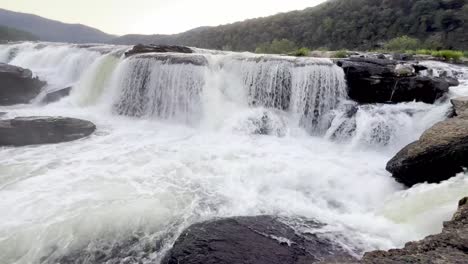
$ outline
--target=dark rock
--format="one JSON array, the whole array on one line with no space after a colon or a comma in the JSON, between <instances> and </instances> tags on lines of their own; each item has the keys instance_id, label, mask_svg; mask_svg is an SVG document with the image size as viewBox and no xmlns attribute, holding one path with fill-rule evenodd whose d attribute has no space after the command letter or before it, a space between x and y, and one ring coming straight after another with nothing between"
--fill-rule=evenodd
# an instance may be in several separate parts
<instances>
[{"instance_id":1,"label":"dark rock","mask_svg":"<svg viewBox=\"0 0 468 264\"><path fill-rule=\"evenodd\" d=\"M282 264L286 263L291 264L298 263L305 264L321 262L346 263L356 260L343 249L330 241L313 234L309 234L305 237L297 234L294 229L280 221L278 218L270 216L258 216L254 217L239 217L214 220L193 225L183 232L173 247L163 259L162 264Z\"/></svg>"},{"instance_id":2,"label":"dark rock","mask_svg":"<svg viewBox=\"0 0 468 264\"><path fill-rule=\"evenodd\" d=\"M149 53L169 53L167 52L176 53L193 53L193 50L187 47L181 46L159 45L152 45L154 44L147 45L139 44L134 46L131 50L125 52L125 56L128 57L136 54Z\"/></svg>"},{"instance_id":3,"label":"dark rock","mask_svg":"<svg viewBox=\"0 0 468 264\"><path fill-rule=\"evenodd\" d=\"M73 118L55 117L18 117L18 118L7 120L0 120L0 146L19 146L55 143L71 141L86 137L93 133L96 128L94 124L88 121Z\"/></svg>"},{"instance_id":4,"label":"dark rock","mask_svg":"<svg viewBox=\"0 0 468 264\"><path fill-rule=\"evenodd\" d=\"M33 78L32 73L30 70L6 64L0 63L0 105L5 105L24 104L28 103L40 93L41 89L47 83L41 81L37 78Z\"/></svg>"},{"instance_id":5,"label":"dark rock","mask_svg":"<svg viewBox=\"0 0 468 264\"><path fill-rule=\"evenodd\" d=\"M458 86L460 84L458 80L459 79L457 79L453 77L445 77L444 79L449 85L449 86L453 87L451 86Z\"/></svg>"},{"instance_id":6,"label":"dark rock","mask_svg":"<svg viewBox=\"0 0 468 264\"><path fill-rule=\"evenodd\" d=\"M428 68L426 66L418 64L414 64L412 65L415 70L416 73L420 73L422 71L428 70Z\"/></svg>"},{"instance_id":7,"label":"dark rock","mask_svg":"<svg viewBox=\"0 0 468 264\"><path fill-rule=\"evenodd\" d=\"M392 173L394 178L407 186L412 186L419 183L429 182L430 183L437 183L448 179L463 171L463 167L468 167L468 119L458 117L446 120L435 125L424 133L419 140L410 144L404 148L393 158L387 164L387 170Z\"/></svg>"},{"instance_id":8,"label":"dark rock","mask_svg":"<svg viewBox=\"0 0 468 264\"><path fill-rule=\"evenodd\" d=\"M197 66L204 66L208 64L207 60L204 56L200 55L192 54L158 54L154 53L156 54L144 54L135 56L135 57L140 58L152 59L154 60L163 61L164 63L173 64L191 64Z\"/></svg>"},{"instance_id":9,"label":"dark rock","mask_svg":"<svg viewBox=\"0 0 468 264\"><path fill-rule=\"evenodd\" d=\"M455 214L451 221L445 222L442 233L435 235L429 236L422 240L417 242L408 242L403 249L395 249L388 251L377 251L366 253L362 260L363 264L396 264L400 263L429 264L463 264L468 263L468 196L460 201L458 210Z\"/></svg>"},{"instance_id":10,"label":"dark rock","mask_svg":"<svg viewBox=\"0 0 468 264\"><path fill-rule=\"evenodd\" d=\"M395 53L397 54L393 54L393 60L402 61L409 61L414 59L413 55L409 54L401 54Z\"/></svg>"},{"instance_id":11,"label":"dark rock","mask_svg":"<svg viewBox=\"0 0 468 264\"><path fill-rule=\"evenodd\" d=\"M380 59L386 59L386 56L383 54L377 54L377 58Z\"/></svg>"},{"instance_id":12,"label":"dark rock","mask_svg":"<svg viewBox=\"0 0 468 264\"><path fill-rule=\"evenodd\" d=\"M69 96L70 93L72 89L72 87L68 87L62 89L47 93L42 102L45 103L52 103L58 101L63 98Z\"/></svg>"},{"instance_id":13,"label":"dark rock","mask_svg":"<svg viewBox=\"0 0 468 264\"><path fill-rule=\"evenodd\" d=\"M375 103L394 103L415 101L419 101L427 103L433 103L438 99L444 96L449 90L449 83L443 78L435 78L420 76L401 76L401 72L396 70L397 66L396 62L390 60L372 59L352 58L352 59L338 61L337 65L343 68L348 84L348 93L350 98L362 104Z\"/></svg>"}]
</instances>

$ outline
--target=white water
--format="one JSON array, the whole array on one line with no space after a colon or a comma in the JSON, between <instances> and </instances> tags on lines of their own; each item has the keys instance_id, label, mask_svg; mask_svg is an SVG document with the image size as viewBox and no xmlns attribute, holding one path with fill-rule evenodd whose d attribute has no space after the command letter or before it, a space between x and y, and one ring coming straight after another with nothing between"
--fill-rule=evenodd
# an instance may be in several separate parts
<instances>
[{"instance_id":1,"label":"white water","mask_svg":"<svg viewBox=\"0 0 468 264\"><path fill-rule=\"evenodd\" d=\"M464 174L441 184L423 184L406 191L385 170L385 164L400 148L414 140L427 128L444 117L449 107L447 102L431 105L416 103L359 107L355 119L344 118L347 103L342 71L327 60L260 58L250 54L202 54L207 66L172 64L142 56L124 60L120 55L123 47L98 47L86 49L67 45L48 46L36 49L34 44L16 44L17 56L10 61L12 47L0 46L0 60L29 68L56 88L74 85L71 96L47 107L36 104L0 108L9 117L28 115L58 115L82 118L94 122L99 130L89 138L63 144L0 149L0 259L5 263L37 263L43 256L45 262L83 247L93 250L136 234L147 239L163 239L163 248L152 254L138 255L142 261L158 260L183 228L194 222L221 216L272 214L315 219L329 225L319 230L310 230L332 238L357 254L374 249L388 249L442 230L442 220L450 219L459 198L468 195L468 177ZM453 96L468 93L468 83L452 89ZM350 135L335 132L344 123L351 128Z\"/></svg>"}]
</instances>

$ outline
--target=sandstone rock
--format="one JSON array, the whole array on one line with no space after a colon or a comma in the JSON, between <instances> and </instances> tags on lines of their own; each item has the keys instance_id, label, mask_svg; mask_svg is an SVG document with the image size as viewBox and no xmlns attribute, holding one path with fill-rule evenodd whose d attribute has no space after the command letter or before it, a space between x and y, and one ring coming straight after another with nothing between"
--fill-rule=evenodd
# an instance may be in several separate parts
<instances>
[{"instance_id":1,"label":"sandstone rock","mask_svg":"<svg viewBox=\"0 0 468 264\"><path fill-rule=\"evenodd\" d=\"M0 120L0 146L20 146L42 144L57 143L71 141L86 137L93 133L96 128L94 124L88 121L73 118L55 117L18 117L18 118L7 120Z\"/></svg>"},{"instance_id":2,"label":"sandstone rock","mask_svg":"<svg viewBox=\"0 0 468 264\"><path fill-rule=\"evenodd\" d=\"M348 93L350 98L362 104L375 103L394 103L415 101L419 101L427 103L433 103L438 99L444 96L449 90L450 85L444 78L440 78L420 76L414 76L415 69L410 69L411 65L399 66L397 62L390 60L362 58L350 58L352 59L338 61L337 65L343 68L348 84Z\"/></svg>"},{"instance_id":3,"label":"sandstone rock","mask_svg":"<svg viewBox=\"0 0 468 264\"><path fill-rule=\"evenodd\" d=\"M464 117L468 117L468 96L466 97L462 97L456 98L451 100L451 102L454 107L455 112L457 116Z\"/></svg>"},{"instance_id":4,"label":"sandstone rock","mask_svg":"<svg viewBox=\"0 0 468 264\"><path fill-rule=\"evenodd\" d=\"M173 247L163 260L161 264L234 264L238 263L249 264L292 264L299 263L303 264L318 263L348 263L356 260L343 249L330 241L313 234L309 234L305 237L299 235L289 226L281 222L278 218L270 216L257 216L255 217L235 217L205 222L193 225L183 232Z\"/></svg>"},{"instance_id":5,"label":"sandstone rock","mask_svg":"<svg viewBox=\"0 0 468 264\"><path fill-rule=\"evenodd\" d=\"M0 105L5 105L24 104L28 103L40 93L41 89L46 83L36 78L33 78L32 73L30 70L18 67L11 65L0 63Z\"/></svg>"},{"instance_id":6,"label":"sandstone rock","mask_svg":"<svg viewBox=\"0 0 468 264\"><path fill-rule=\"evenodd\" d=\"M193 50L187 47L181 46L159 45L152 45L154 44L147 45L139 44L134 46L131 50L125 52L125 56L128 57L136 54L149 53L166 53L170 52L177 53L193 53Z\"/></svg>"},{"instance_id":7,"label":"sandstone rock","mask_svg":"<svg viewBox=\"0 0 468 264\"><path fill-rule=\"evenodd\" d=\"M47 93L43 100L41 101L44 103L52 103L58 101L63 98L69 95L72 89L72 87L68 87L62 89Z\"/></svg>"},{"instance_id":8,"label":"sandstone rock","mask_svg":"<svg viewBox=\"0 0 468 264\"><path fill-rule=\"evenodd\" d=\"M448 179L463 171L463 167L468 167L468 119L458 117L446 120L435 125L424 133L419 140L410 144L404 148L393 158L387 164L387 170L392 173L394 178L398 181L408 186L426 182L433 183L437 183Z\"/></svg>"},{"instance_id":9,"label":"sandstone rock","mask_svg":"<svg viewBox=\"0 0 468 264\"><path fill-rule=\"evenodd\" d=\"M468 263L468 196L460 201L458 210L455 214L452 220L444 223L444 227L442 233L435 235L429 236L422 240L417 242L408 242L403 249L395 249L388 251L377 251L366 253L362 261L363 264L396 264L403 263L426 264L461 264Z\"/></svg>"}]
</instances>

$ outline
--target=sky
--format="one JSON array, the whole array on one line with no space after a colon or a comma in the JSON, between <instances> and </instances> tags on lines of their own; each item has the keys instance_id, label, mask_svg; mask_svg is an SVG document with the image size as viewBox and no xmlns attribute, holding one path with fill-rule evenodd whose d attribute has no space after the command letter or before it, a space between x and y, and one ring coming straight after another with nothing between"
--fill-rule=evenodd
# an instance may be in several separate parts
<instances>
[{"instance_id":1,"label":"sky","mask_svg":"<svg viewBox=\"0 0 468 264\"><path fill-rule=\"evenodd\" d=\"M34 14L68 23L79 23L94 27L111 34L122 35L131 33L140 34L170 34L179 33L200 26L214 26L258 17L271 15L281 12L303 9L324 2L325 0L205 0L0 0L0 8L21 12Z\"/></svg>"}]
</instances>

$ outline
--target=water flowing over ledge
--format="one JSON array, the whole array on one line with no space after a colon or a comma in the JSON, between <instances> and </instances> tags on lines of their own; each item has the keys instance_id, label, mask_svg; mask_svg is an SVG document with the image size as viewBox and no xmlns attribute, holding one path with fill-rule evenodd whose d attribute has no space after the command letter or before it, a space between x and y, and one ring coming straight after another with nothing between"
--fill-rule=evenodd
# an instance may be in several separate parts
<instances>
[{"instance_id":1,"label":"water flowing over ledge","mask_svg":"<svg viewBox=\"0 0 468 264\"><path fill-rule=\"evenodd\" d=\"M19 264L37 262L42 258L49 261L84 248L90 258L111 250L119 243L132 240L136 259L143 261L158 261L184 228L193 223L215 217L266 214L312 219L328 224L321 228L299 225L302 231L316 233L335 241L357 255L369 250L401 246L407 241L440 231L442 221L451 217L457 200L466 194L468 183L465 173L442 184L424 184L406 192L384 171L385 164L398 149L417 138L425 129L444 118L450 107L445 101L434 105L413 102L393 105L356 105L347 100L344 73L329 60L215 52L198 50L193 54L145 54L124 58L125 46L92 46L39 43L21 43L0 47L0 61L28 68L48 82L50 91L73 86L71 95L58 102L44 106L37 102L30 105L1 108L10 117L25 115L62 115L87 119L98 125L98 132L89 139L57 145L0 149L0 203L3 219L0 223L0 259ZM462 78L462 85L452 90L452 94L466 94L467 81ZM445 70L453 66L438 65Z\"/></svg>"}]
</instances>

